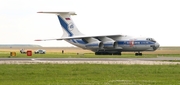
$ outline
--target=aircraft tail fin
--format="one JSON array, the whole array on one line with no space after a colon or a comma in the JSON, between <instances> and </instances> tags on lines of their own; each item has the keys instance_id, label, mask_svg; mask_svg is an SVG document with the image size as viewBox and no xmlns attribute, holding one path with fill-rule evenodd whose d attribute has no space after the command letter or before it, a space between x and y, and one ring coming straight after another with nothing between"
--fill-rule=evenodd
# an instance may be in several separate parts
<instances>
[{"instance_id":1,"label":"aircraft tail fin","mask_svg":"<svg viewBox=\"0 0 180 85\"><path fill-rule=\"evenodd\" d=\"M76 15L76 13L74 12L37 12L39 13L43 13L56 14L60 23L61 26L63 30L63 34L62 37L69 37L83 35L77 28L74 23L72 19L71 20L71 15Z\"/></svg>"}]
</instances>

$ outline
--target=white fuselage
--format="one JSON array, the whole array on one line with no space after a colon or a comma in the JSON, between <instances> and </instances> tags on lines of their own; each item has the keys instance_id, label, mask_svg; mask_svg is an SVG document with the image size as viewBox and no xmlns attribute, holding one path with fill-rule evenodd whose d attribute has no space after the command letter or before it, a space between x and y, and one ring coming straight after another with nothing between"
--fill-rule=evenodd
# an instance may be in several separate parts
<instances>
[{"instance_id":1,"label":"white fuselage","mask_svg":"<svg viewBox=\"0 0 180 85\"><path fill-rule=\"evenodd\" d=\"M148 40L146 40L150 38L135 38L127 36L123 36L119 37L111 37L110 39L104 40L101 39L101 42L100 40L98 41L90 42L93 44L89 44L89 42L84 41L86 40L80 39L72 39L64 40L76 46L84 49L88 49L94 51L94 52L101 51L118 51L122 52L122 51L126 52L130 52L147 51L155 51L159 46L159 45L156 41ZM99 44L102 43L102 45ZM113 40L110 40L111 39Z\"/></svg>"}]
</instances>

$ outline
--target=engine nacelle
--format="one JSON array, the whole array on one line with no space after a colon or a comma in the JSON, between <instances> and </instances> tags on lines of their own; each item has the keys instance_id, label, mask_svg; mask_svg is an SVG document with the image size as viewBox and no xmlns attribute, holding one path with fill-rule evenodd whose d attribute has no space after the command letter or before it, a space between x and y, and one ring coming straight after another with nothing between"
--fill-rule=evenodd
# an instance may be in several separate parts
<instances>
[{"instance_id":1,"label":"engine nacelle","mask_svg":"<svg viewBox=\"0 0 180 85\"><path fill-rule=\"evenodd\" d=\"M101 42L90 42L92 43L87 43L85 46L88 48L101 49L103 49L103 43Z\"/></svg>"},{"instance_id":2,"label":"engine nacelle","mask_svg":"<svg viewBox=\"0 0 180 85\"><path fill-rule=\"evenodd\" d=\"M106 48L117 48L118 47L118 43L114 41L109 41L111 42L103 42L103 47Z\"/></svg>"},{"instance_id":3,"label":"engine nacelle","mask_svg":"<svg viewBox=\"0 0 180 85\"><path fill-rule=\"evenodd\" d=\"M114 42L103 42L104 49L105 48L114 48Z\"/></svg>"},{"instance_id":4,"label":"engine nacelle","mask_svg":"<svg viewBox=\"0 0 180 85\"><path fill-rule=\"evenodd\" d=\"M122 49L122 47L118 47L118 43L114 41L111 41L107 42L94 42L88 43L85 45L88 50L88 48L91 49Z\"/></svg>"}]
</instances>

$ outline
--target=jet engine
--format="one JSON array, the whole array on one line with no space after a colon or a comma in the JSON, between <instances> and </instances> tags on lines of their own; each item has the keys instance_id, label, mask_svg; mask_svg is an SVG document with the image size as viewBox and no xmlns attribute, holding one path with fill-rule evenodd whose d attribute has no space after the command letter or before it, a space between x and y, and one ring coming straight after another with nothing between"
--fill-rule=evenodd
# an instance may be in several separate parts
<instances>
[{"instance_id":1,"label":"jet engine","mask_svg":"<svg viewBox=\"0 0 180 85\"><path fill-rule=\"evenodd\" d=\"M122 47L118 47L118 43L114 41L104 42L98 41L100 42L92 42L88 43L84 46L86 46L86 48L93 49L122 49Z\"/></svg>"},{"instance_id":2,"label":"jet engine","mask_svg":"<svg viewBox=\"0 0 180 85\"><path fill-rule=\"evenodd\" d=\"M114 48L114 42L103 42L104 48Z\"/></svg>"},{"instance_id":3,"label":"jet engine","mask_svg":"<svg viewBox=\"0 0 180 85\"><path fill-rule=\"evenodd\" d=\"M114 49L118 48L118 43L114 41L109 41L111 42L103 42L103 47L106 48L114 48Z\"/></svg>"},{"instance_id":4,"label":"jet engine","mask_svg":"<svg viewBox=\"0 0 180 85\"><path fill-rule=\"evenodd\" d=\"M94 49L92 48L97 49L103 49L103 43L101 42L89 42L91 43L87 43L85 46L88 48Z\"/></svg>"}]
</instances>

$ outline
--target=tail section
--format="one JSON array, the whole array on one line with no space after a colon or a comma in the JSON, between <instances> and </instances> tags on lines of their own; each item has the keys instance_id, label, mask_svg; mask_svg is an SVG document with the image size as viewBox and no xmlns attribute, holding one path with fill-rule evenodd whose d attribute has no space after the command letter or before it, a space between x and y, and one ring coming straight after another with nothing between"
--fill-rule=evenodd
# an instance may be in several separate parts
<instances>
[{"instance_id":1,"label":"tail section","mask_svg":"<svg viewBox=\"0 0 180 85\"><path fill-rule=\"evenodd\" d=\"M58 19L63 30L63 34L62 37L70 37L74 36L83 35L77 28L71 18L71 15L77 15L73 12L37 12L40 13L44 13L57 14Z\"/></svg>"}]
</instances>

